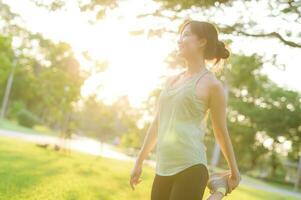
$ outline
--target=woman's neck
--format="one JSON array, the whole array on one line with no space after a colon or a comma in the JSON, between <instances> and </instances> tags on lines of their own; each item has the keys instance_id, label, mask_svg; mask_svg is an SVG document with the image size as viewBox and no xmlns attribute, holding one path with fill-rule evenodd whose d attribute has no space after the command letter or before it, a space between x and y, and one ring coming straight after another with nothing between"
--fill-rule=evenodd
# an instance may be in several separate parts
<instances>
[{"instance_id":1,"label":"woman's neck","mask_svg":"<svg viewBox=\"0 0 301 200\"><path fill-rule=\"evenodd\" d=\"M187 69L185 73L185 74L189 76L190 75L192 75L201 71L206 70L203 68L206 68L206 64L204 59L202 57L198 57L198 58L186 60L186 64L185 64Z\"/></svg>"}]
</instances>

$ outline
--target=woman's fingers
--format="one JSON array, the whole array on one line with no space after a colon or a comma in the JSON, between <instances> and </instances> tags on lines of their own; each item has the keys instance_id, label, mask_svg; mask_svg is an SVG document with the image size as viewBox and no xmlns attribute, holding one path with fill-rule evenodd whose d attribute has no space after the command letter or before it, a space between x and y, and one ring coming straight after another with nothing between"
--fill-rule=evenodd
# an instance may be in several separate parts
<instances>
[{"instance_id":1,"label":"woman's fingers","mask_svg":"<svg viewBox=\"0 0 301 200\"><path fill-rule=\"evenodd\" d=\"M135 190L134 184L135 185L139 184L139 183L143 180L139 179L140 178L136 176L132 178L131 177L130 184L132 189Z\"/></svg>"},{"instance_id":2,"label":"woman's fingers","mask_svg":"<svg viewBox=\"0 0 301 200\"><path fill-rule=\"evenodd\" d=\"M131 186L133 190L135 190L135 186L137 182L134 180L131 181Z\"/></svg>"},{"instance_id":3,"label":"woman's fingers","mask_svg":"<svg viewBox=\"0 0 301 200\"><path fill-rule=\"evenodd\" d=\"M142 171L140 166L136 166L136 164L133 170L132 169L130 180L130 184L132 189L135 190L135 187L134 186L138 184L143 180L139 179Z\"/></svg>"},{"instance_id":4,"label":"woman's fingers","mask_svg":"<svg viewBox=\"0 0 301 200\"><path fill-rule=\"evenodd\" d=\"M230 180L232 179L228 178L227 180L228 184L228 193L231 193L233 188L232 183Z\"/></svg>"},{"instance_id":5,"label":"woman's fingers","mask_svg":"<svg viewBox=\"0 0 301 200\"><path fill-rule=\"evenodd\" d=\"M134 186L134 182L132 178L130 180L130 185L133 191L134 190L135 190Z\"/></svg>"},{"instance_id":6,"label":"woman's fingers","mask_svg":"<svg viewBox=\"0 0 301 200\"><path fill-rule=\"evenodd\" d=\"M134 185L136 181L137 178L136 177L134 174L132 174L130 180L130 184L132 189L135 190Z\"/></svg>"},{"instance_id":7,"label":"woman's fingers","mask_svg":"<svg viewBox=\"0 0 301 200\"><path fill-rule=\"evenodd\" d=\"M232 191L238 186L241 179L241 177L234 177L230 175L227 180L229 188L229 193L231 193L231 191Z\"/></svg>"}]
</instances>

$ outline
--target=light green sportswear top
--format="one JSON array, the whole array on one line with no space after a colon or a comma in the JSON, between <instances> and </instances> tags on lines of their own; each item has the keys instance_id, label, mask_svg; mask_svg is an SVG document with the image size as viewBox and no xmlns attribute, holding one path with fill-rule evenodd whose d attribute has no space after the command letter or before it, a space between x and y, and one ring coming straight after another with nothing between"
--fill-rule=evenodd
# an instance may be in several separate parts
<instances>
[{"instance_id":1,"label":"light green sportswear top","mask_svg":"<svg viewBox=\"0 0 301 200\"><path fill-rule=\"evenodd\" d=\"M207 109L204 102L197 98L196 93L196 85L198 80L206 74L210 70L204 69L199 72L191 76L179 85L178 84L174 86L171 85L164 87L160 94L158 101L158 135L156 147L156 174L163 176L168 176L173 175L193 165L200 163L207 165L206 147L203 140L206 133L203 121Z\"/></svg>"}]
</instances>

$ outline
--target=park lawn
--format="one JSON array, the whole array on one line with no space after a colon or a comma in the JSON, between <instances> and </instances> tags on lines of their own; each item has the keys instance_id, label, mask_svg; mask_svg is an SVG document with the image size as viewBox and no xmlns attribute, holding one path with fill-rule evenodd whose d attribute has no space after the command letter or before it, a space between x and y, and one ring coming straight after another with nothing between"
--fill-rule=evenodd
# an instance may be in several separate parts
<instances>
[{"instance_id":1,"label":"park lawn","mask_svg":"<svg viewBox=\"0 0 301 200\"><path fill-rule=\"evenodd\" d=\"M0 129L8 130L13 131L14 131L31 134L39 134L52 135L56 136L59 135L58 133L53 131L46 127L41 125L37 125L32 128L28 128L20 125L15 121L10 121L5 119L1 119L0 122Z\"/></svg>"},{"instance_id":2,"label":"park lawn","mask_svg":"<svg viewBox=\"0 0 301 200\"><path fill-rule=\"evenodd\" d=\"M23 199L30 200L128 200L149 200L150 196L152 181L154 177L154 169L145 164L141 178L143 181L137 185L134 192L129 185L129 178L133 163L126 161L121 161L107 158L103 158L75 152L70 155L50 149L45 149L35 146L35 144L19 140L0 137L0 200L19 200ZM240 185L234 192L224 199L239 200L261 200L265 199L282 200L294 200L294 198L289 198L261 191L246 187ZM206 188L205 196L208 196L209 192Z\"/></svg>"}]
</instances>

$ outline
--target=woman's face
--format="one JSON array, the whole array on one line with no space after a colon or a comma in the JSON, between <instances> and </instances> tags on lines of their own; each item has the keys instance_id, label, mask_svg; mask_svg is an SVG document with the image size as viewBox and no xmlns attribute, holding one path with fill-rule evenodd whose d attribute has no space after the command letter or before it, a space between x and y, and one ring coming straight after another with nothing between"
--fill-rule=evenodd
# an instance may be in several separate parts
<instances>
[{"instance_id":1,"label":"woman's face","mask_svg":"<svg viewBox=\"0 0 301 200\"><path fill-rule=\"evenodd\" d=\"M178 40L178 55L183 57L186 58L187 58L200 55L200 51L204 46L205 45L204 40L200 40L196 35L191 32L191 28L190 24L189 24L185 26Z\"/></svg>"}]
</instances>

